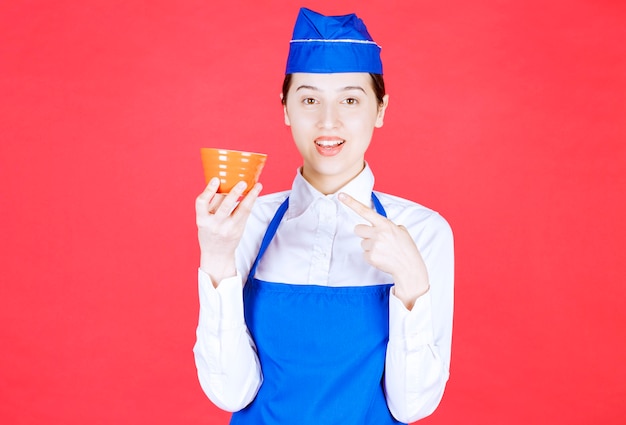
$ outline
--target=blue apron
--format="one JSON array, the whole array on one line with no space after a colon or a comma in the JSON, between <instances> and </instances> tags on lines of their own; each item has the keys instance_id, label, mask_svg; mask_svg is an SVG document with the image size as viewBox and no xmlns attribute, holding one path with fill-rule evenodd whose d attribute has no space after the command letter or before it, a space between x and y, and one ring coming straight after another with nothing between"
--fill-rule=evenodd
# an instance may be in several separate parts
<instances>
[{"instance_id":1,"label":"blue apron","mask_svg":"<svg viewBox=\"0 0 626 425\"><path fill-rule=\"evenodd\" d=\"M256 344L264 380L254 400L244 409L233 414L230 425L330 425L334 424L375 425L400 424L389 412L383 390L383 377L388 334L388 309L390 284L349 287L333 287L266 282L254 278L257 266L274 235L288 207L288 197L277 211L269 225L244 288L244 311L246 324ZM386 217L385 210L372 192L372 200L378 213Z\"/></svg>"}]
</instances>

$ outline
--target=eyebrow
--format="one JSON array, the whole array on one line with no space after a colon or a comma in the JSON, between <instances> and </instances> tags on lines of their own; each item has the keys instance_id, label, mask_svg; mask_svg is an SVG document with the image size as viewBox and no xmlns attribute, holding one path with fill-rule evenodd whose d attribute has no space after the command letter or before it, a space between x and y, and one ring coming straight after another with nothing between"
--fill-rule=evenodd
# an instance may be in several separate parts
<instances>
[{"instance_id":1,"label":"eyebrow","mask_svg":"<svg viewBox=\"0 0 626 425\"><path fill-rule=\"evenodd\" d=\"M338 90L339 92L342 91L360 90L364 93L367 93L366 92L362 87L358 86L347 86ZM320 91L320 89L314 86L306 85L301 85L295 90L297 91L301 89L307 89L315 91Z\"/></svg>"}]
</instances>

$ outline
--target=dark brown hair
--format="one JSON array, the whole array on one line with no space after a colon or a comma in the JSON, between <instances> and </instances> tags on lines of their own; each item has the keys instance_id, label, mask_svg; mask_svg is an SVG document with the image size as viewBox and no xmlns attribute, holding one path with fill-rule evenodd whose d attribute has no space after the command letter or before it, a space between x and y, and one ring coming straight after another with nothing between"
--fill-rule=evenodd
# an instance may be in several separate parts
<instances>
[{"instance_id":1,"label":"dark brown hair","mask_svg":"<svg viewBox=\"0 0 626 425\"><path fill-rule=\"evenodd\" d=\"M378 102L379 106L382 106L384 97L386 93L385 88L384 80L382 74L374 74L370 73L372 80L372 86ZM282 104L285 105L287 100L287 94L289 90L291 84L292 74L286 74L283 82L282 89Z\"/></svg>"}]
</instances>

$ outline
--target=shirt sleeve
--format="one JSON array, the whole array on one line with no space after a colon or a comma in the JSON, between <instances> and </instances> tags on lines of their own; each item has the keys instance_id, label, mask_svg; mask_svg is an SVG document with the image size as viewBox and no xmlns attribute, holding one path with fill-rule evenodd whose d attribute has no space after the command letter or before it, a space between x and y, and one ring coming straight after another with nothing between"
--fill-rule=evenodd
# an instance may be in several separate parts
<instances>
[{"instance_id":1,"label":"shirt sleeve","mask_svg":"<svg viewBox=\"0 0 626 425\"><path fill-rule=\"evenodd\" d=\"M216 289L213 285L209 276L199 269L198 279L200 307L199 320L196 332L196 342L193 350L199 381L204 392L215 405L224 410L234 412L242 409L254 399L262 382L262 374L254 343L245 324L243 309L242 280L240 275L222 280Z\"/></svg>"},{"instance_id":2,"label":"shirt sleeve","mask_svg":"<svg viewBox=\"0 0 626 425\"><path fill-rule=\"evenodd\" d=\"M389 302L389 339L386 357L385 372L385 390L388 406L395 418L403 422L414 422L431 414L441 401L449 375L453 309L453 281L454 267L452 234L447 222L437 215L438 219L434 224L434 232L429 237L429 242L419 247L427 267L429 275L430 287L429 292L418 298L410 312L392 292Z\"/></svg>"}]
</instances>

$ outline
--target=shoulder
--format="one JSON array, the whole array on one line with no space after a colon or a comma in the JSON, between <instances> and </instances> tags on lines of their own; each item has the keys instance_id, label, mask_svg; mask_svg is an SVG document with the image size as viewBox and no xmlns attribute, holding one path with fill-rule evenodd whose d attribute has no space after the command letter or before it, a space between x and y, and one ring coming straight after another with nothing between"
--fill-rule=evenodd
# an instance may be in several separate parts
<instances>
[{"instance_id":1,"label":"shoulder","mask_svg":"<svg viewBox=\"0 0 626 425\"><path fill-rule=\"evenodd\" d=\"M451 227L446 219L438 212L419 203L393 195L379 192L375 192L386 211L388 218L396 224L405 226L413 233L422 233L439 234L443 235L448 234L451 238L452 232Z\"/></svg>"},{"instance_id":2,"label":"shoulder","mask_svg":"<svg viewBox=\"0 0 626 425\"><path fill-rule=\"evenodd\" d=\"M256 200L255 207L260 210L272 209L275 211L284 201L289 195L291 191L287 190L263 195Z\"/></svg>"},{"instance_id":3,"label":"shoulder","mask_svg":"<svg viewBox=\"0 0 626 425\"><path fill-rule=\"evenodd\" d=\"M260 224L269 222L280 206L290 194L290 191L282 191L260 196L256 201L253 207L250 219L256 221Z\"/></svg>"}]
</instances>

